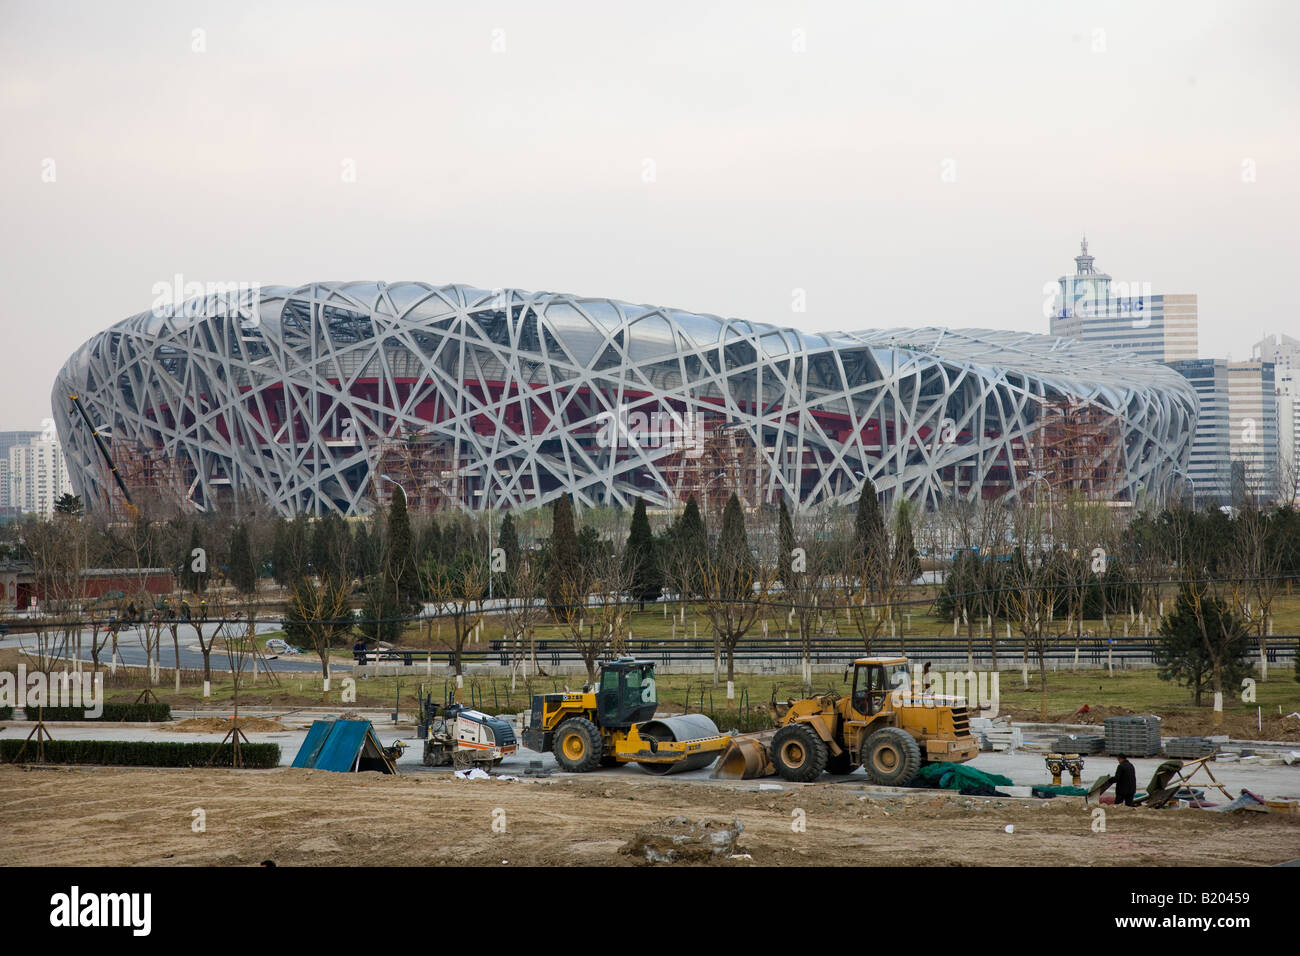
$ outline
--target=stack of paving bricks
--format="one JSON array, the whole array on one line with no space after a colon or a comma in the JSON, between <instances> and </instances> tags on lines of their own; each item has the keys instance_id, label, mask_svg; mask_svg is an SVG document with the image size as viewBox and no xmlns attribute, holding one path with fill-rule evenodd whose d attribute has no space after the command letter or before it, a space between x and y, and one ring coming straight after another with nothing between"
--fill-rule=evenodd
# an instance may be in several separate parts
<instances>
[{"instance_id":1,"label":"stack of paving bricks","mask_svg":"<svg viewBox=\"0 0 1300 956\"><path fill-rule=\"evenodd\" d=\"M1161 751L1160 718L1156 716L1122 716L1105 718L1104 725L1106 744L1106 752L1111 755L1121 755L1141 757L1156 756Z\"/></svg>"},{"instance_id":2,"label":"stack of paving bricks","mask_svg":"<svg viewBox=\"0 0 1300 956\"><path fill-rule=\"evenodd\" d=\"M1057 738L1053 745L1053 752L1060 753L1071 753L1085 755L1101 753L1105 747L1106 740L1104 736L1091 734L1080 734L1078 735L1065 735Z\"/></svg>"},{"instance_id":3,"label":"stack of paving bricks","mask_svg":"<svg viewBox=\"0 0 1300 956\"><path fill-rule=\"evenodd\" d=\"M1193 760L1213 754L1217 748L1215 744L1203 737L1177 737L1164 742L1164 754L1169 757L1187 760Z\"/></svg>"}]
</instances>

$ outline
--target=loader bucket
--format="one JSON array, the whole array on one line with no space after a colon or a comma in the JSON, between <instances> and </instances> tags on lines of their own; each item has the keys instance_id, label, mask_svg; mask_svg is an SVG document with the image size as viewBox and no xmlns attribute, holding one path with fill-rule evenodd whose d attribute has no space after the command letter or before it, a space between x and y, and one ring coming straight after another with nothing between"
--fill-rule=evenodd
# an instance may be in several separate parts
<instances>
[{"instance_id":1,"label":"loader bucket","mask_svg":"<svg viewBox=\"0 0 1300 956\"><path fill-rule=\"evenodd\" d=\"M769 746L754 736L738 737L734 738L719 759L712 774L712 778L725 779L749 779L774 775L775 769L770 758Z\"/></svg>"}]
</instances>

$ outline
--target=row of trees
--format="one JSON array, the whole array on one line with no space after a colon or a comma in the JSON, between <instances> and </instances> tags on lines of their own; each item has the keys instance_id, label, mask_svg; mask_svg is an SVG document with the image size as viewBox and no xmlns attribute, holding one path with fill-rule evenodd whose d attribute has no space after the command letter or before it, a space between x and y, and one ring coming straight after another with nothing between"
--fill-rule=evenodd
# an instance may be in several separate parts
<instances>
[{"instance_id":1,"label":"row of trees","mask_svg":"<svg viewBox=\"0 0 1300 956\"><path fill-rule=\"evenodd\" d=\"M395 641L424 604L450 625L453 660L458 670L465 645L490 610L520 661L535 654L532 629L548 614L582 655L591 676L601 655L626 650L631 605L655 600L665 591L692 605L711 632L718 669L734 679L735 647L779 606L805 651L805 674L813 636L844 626L859 636L867 653L882 635L903 639L898 622L908 608L927 609L932 592L914 587L921 570L918 540L942 573L932 607L958 631L964 627L971 659L978 629L996 661L998 623L1021 634L1026 656L1036 653L1045 699L1047 643L1065 633L1083 639L1085 623L1099 620L1108 637L1135 625L1170 632L1166 675L1218 693L1235 678L1235 651L1252 634L1266 645L1278 590L1300 573L1300 516L1292 509L1193 512L1177 508L1124 521L1109 506L1067 497L1059 502L951 501L935 512L917 514L903 502L886 515L869 481L852 513L830 510L794 519L783 504L748 519L736 498L730 499L713 534L694 499L656 534L640 501L627 523L579 523L567 497L552 506L550 535L521 548L512 515L505 515L493 535L483 518L410 519L400 490L379 520L285 519L247 512L237 522L225 515L154 520L142 514L116 524L62 510L51 522L31 522L0 546L32 557L49 593L75 594L78 571L95 566L175 568L184 589L197 593L217 583L230 591L250 621L262 580L272 578L285 590L290 638L316 648L328 678L328 653L359 629L367 639ZM1190 660L1190 641L1177 650L1172 632L1184 633L1187 619L1198 625L1200 659Z\"/></svg>"}]
</instances>

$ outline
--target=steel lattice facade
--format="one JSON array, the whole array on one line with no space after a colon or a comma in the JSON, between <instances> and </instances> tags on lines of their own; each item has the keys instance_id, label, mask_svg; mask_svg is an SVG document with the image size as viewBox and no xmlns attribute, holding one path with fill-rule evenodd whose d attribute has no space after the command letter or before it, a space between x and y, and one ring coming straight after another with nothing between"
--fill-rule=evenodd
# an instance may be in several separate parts
<instances>
[{"instance_id":1,"label":"steel lattice facade","mask_svg":"<svg viewBox=\"0 0 1300 956\"><path fill-rule=\"evenodd\" d=\"M1166 492L1187 468L1197 411L1195 392L1181 376L1159 364L1067 339L1008 331L886 330L816 335L751 322L571 295L421 284L353 282L270 288L206 297L128 318L85 343L61 369L52 401L74 486L92 508L112 499L115 484L86 420L96 427L120 470L133 460L142 479L172 485L178 497L201 509L218 508L241 492L257 495L282 513L368 513L384 492L380 474L422 485L407 496L466 510L536 506L568 493L580 505L679 504L688 494L723 495L735 490L750 506L783 498L797 509L856 501L865 474L881 491L931 505L946 497L992 497L1025 492L1035 471L1054 484L1121 500ZM78 395L86 416L70 407L69 395Z\"/></svg>"}]
</instances>

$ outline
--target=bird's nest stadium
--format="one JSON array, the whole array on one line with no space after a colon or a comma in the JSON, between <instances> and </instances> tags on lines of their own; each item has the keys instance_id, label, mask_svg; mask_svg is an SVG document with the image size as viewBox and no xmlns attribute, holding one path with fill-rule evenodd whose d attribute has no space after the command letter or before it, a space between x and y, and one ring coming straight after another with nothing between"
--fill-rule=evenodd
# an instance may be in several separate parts
<instances>
[{"instance_id":1,"label":"bird's nest stadium","mask_svg":"<svg viewBox=\"0 0 1300 956\"><path fill-rule=\"evenodd\" d=\"M217 292L127 318L83 344L59 372L52 403L74 487L92 509L155 494L196 510L218 510L250 494L283 514L368 513L401 486L414 509L520 509L570 495L579 506L647 504L671 508L695 494L708 502L736 493L748 508L783 499L797 511L855 501L867 476L883 494L932 506L944 499L1030 494L1035 482L1115 502L1168 493L1186 472L1198 402L1185 378L1159 364L1100 346L1031 333L930 328L810 334L776 326L599 298L411 282L344 282Z\"/></svg>"}]
</instances>

